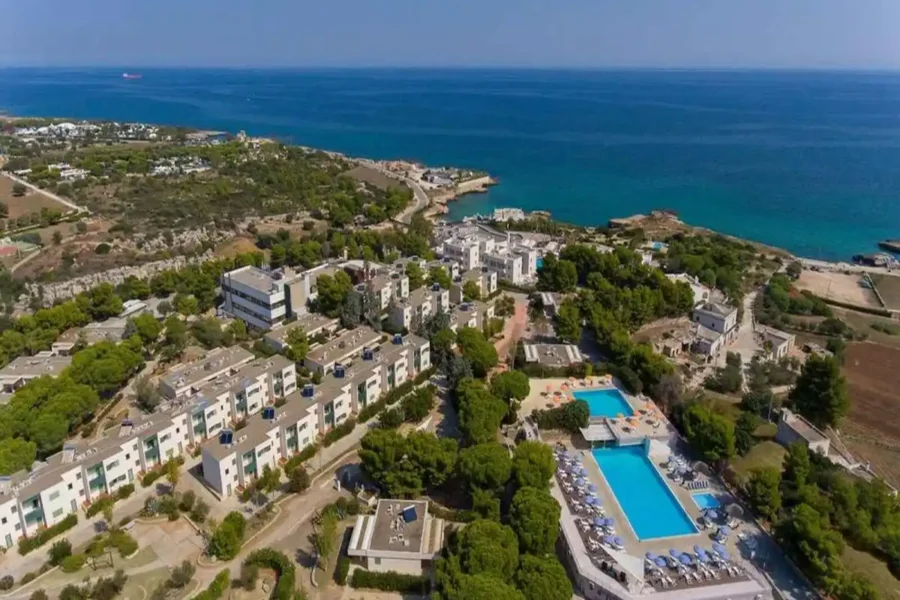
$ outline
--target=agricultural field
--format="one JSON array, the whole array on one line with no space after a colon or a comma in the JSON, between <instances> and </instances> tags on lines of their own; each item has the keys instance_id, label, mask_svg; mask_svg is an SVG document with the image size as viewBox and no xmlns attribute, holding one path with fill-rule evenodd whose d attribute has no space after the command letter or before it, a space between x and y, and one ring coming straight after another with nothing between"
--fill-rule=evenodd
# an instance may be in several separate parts
<instances>
[{"instance_id":1,"label":"agricultural field","mask_svg":"<svg viewBox=\"0 0 900 600\"><path fill-rule=\"evenodd\" d=\"M8 207L8 218L12 220L31 214L40 213L41 209L54 210L64 214L69 211L68 207L43 193L28 189L23 197L13 195L14 182L6 176L0 175L0 201Z\"/></svg>"},{"instance_id":2,"label":"agricultural field","mask_svg":"<svg viewBox=\"0 0 900 600\"><path fill-rule=\"evenodd\" d=\"M885 274L873 274L871 278L878 292L884 301L887 308L891 310L900 310L900 276Z\"/></svg>"}]
</instances>

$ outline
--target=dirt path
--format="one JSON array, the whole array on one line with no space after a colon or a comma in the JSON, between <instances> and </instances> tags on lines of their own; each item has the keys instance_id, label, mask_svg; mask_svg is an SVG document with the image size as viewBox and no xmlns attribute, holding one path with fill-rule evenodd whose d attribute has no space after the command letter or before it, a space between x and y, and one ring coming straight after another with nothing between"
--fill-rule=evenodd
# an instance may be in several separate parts
<instances>
[{"instance_id":1,"label":"dirt path","mask_svg":"<svg viewBox=\"0 0 900 600\"><path fill-rule=\"evenodd\" d=\"M524 334L527 324L527 314L528 304L527 299L523 299L515 296L515 306L513 316L506 321L503 332L503 337L494 344L497 351L500 362L503 363L508 356L510 351L515 352L515 344Z\"/></svg>"}]
</instances>

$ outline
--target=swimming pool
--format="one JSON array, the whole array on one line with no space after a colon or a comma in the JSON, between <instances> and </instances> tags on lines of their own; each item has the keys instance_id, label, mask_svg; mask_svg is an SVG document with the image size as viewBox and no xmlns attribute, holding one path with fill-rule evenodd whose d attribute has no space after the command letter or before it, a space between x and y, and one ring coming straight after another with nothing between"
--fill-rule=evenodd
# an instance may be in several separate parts
<instances>
[{"instance_id":1,"label":"swimming pool","mask_svg":"<svg viewBox=\"0 0 900 600\"><path fill-rule=\"evenodd\" d=\"M645 540L694 534L698 532L691 519L664 481L661 475L651 463L643 445L594 449L592 454L636 535L639 540Z\"/></svg>"},{"instance_id":2,"label":"swimming pool","mask_svg":"<svg viewBox=\"0 0 900 600\"><path fill-rule=\"evenodd\" d=\"M541 269L543 266L543 262L544 262L542 257L538 257L536 260L536 269Z\"/></svg>"},{"instance_id":3,"label":"swimming pool","mask_svg":"<svg viewBox=\"0 0 900 600\"><path fill-rule=\"evenodd\" d=\"M721 504L715 495L711 493L704 493L700 494L694 494L692 497L697 506L702 509L712 509L719 508Z\"/></svg>"},{"instance_id":4,"label":"swimming pool","mask_svg":"<svg viewBox=\"0 0 900 600\"><path fill-rule=\"evenodd\" d=\"M613 418L619 415L630 416L634 414L634 411L622 393L616 388L605 388L592 390L574 391L574 397L578 400L583 400L588 404L589 410L590 417L608 417Z\"/></svg>"}]
</instances>

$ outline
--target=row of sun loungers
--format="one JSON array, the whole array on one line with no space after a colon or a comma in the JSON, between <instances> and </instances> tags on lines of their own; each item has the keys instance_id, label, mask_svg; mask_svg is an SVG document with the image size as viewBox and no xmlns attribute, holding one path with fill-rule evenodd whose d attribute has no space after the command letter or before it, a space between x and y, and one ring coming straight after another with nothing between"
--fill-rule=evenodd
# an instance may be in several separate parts
<instances>
[{"instance_id":1,"label":"row of sun loungers","mask_svg":"<svg viewBox=\"0 0 900 600\"><path fill-rule=\"evenodd\" d=\"M690 481L686 481L684 485L688 490L702 490L709 489L709 480L692 480Z\"/></svg>"}]
</instances>

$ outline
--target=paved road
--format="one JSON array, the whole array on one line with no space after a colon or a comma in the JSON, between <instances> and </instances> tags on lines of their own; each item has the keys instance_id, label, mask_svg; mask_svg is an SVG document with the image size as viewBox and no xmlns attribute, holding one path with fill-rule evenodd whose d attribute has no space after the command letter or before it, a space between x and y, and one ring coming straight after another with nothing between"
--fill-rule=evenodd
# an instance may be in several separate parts
<instances>
[{"instance_id":1,"label":"paved road","mask_svg":"<svg viewBox=\"0 0 900 600\"><path fill-rule=\"evenodd\" d=\"M404 177L404 180L413 191L414 195L414 202L403 211L395 220L406 224L410 223L414 214L426 208L429 204L430 200L421 185L410 179Z\"/></svg>"}]
</instances>

